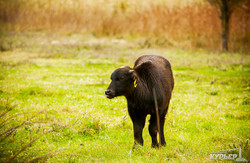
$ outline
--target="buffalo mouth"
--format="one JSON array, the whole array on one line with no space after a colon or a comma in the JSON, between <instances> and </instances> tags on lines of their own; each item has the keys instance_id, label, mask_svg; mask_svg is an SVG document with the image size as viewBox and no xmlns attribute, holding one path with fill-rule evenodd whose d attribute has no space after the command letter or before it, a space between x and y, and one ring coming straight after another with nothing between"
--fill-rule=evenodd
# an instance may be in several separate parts
<instances>
[{"instance_id":1,"label":"buffalo mouth","mask_svg":"<svg viewBox=\"0 0 250 163\"><path fill-rule=\"evenodd\" d=\"M115 96L110 95L106 95L105 93L106 98L111 99L115 98L113 97Z\"/></svg>"}]
</instances>

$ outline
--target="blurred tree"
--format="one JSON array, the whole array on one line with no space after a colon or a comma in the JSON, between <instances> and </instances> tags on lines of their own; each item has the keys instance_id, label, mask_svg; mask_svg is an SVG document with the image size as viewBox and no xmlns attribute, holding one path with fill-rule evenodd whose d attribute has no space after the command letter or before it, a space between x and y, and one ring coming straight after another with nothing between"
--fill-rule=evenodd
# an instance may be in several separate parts
<instances>
[{"instance_id":1,"label":"blurred tree","mask_svg":"<svg viewBox=\"0 0 250 163\"><path fill-rule=\"evenodd\" d=\"M249 0L207 0L211 5L215 6L218 11L219 11L220 15L222 30L222 49L226 51L228 51L228 43L229 27L229 23L231 15L235 9L241 5L245 4L249 4Z\"/></svg>"}]
</instances>

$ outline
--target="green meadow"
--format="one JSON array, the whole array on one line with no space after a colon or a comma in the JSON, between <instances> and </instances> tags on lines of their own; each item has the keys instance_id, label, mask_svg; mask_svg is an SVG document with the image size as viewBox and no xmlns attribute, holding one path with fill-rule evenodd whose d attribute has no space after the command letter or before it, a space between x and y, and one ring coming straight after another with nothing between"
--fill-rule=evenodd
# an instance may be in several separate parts
<instances>
[{"instance_id":1,"label":"green meadow","mask_svg":"<svg viewBox=\"0 0 250 163\"><path fill-rule=\"evenodd\" d=\"M249 142L250 130L250 56L242 53L234 53L210 52L201 49L191 50L172 48L165 48L156 44L157 40L147 46L149 41L143 38L137 38L125 37L121 38L111 37L100 37L84 34L58 34L34 32L8 32L1 35L0 68L0 162L149 162L211 162L210 153L241 147L244 159L250 160ZM151 149L151 139L148 132L148 120L146 123L143 134L144 140L144 146L132 151L133 139L132 123L127 111L126 101L124 97L120 97L110 100L104 97L104 92L110 82L110 76L114 69L126 65L133 66L134 61L140 56L145 54L157 54L166 57L172 63L175 81L175 86L172 97L169 111L166 117L165 134L167 145L159 149ZM233 152L238 154L238 150Z\"/></svg>"}]
</instances>

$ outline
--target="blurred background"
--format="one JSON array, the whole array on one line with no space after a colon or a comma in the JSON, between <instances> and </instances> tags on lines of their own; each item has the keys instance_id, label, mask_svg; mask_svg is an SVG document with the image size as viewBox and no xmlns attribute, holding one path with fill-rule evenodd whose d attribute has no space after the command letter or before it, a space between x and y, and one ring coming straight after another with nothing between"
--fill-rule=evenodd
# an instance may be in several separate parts
<instances>
[{"instance_id":1,"label":"blurred background","mask_svg":"<svg viewBox=\"0 0 250 163\"><path fill-rule=\"evenodd\" d=\"M193 49L222 50L222 40L221 36L223 31L223 20L221 7L224 0L136 0L52 0L0 0L0 25L2 40L7 31L17 32L30 31L39 31L63 34L81 33L82 34L90 34L98 37L103 36L113 36L121 38L140 38L144 38L143 46L148 47L155 45L163 47L172 47ZM227 50L237 52L249 53L250 49L250 4L248 0L227 0L233 3L228 3L228 27L227 34L228 46ZM1 47L2 51L10 47L1 41Z\"/></svg>"}]
</instances>

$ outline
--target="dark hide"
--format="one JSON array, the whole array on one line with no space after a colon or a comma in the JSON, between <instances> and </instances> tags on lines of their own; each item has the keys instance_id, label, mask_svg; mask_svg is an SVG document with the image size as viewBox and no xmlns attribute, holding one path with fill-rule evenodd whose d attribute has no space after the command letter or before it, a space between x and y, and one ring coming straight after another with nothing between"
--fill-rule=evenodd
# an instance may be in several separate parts
<instances>
[{"instance_id":1,"label":"dark hide","mask_svg":"<svg viewBox=\"0 0 250 163\"><path fill-rule=\"evenodd\" d=\"M133 123L134 137L134 146L137 144L143 145L142 131L145 125L145 120L147 115L150 114L151 115L149 127L149 132L151 136L152 140L152 147L158 147L159 145L157 139L157 124L155 108L153 93L153 88L155 89L156 93L159 111L160 125L161 141L161 145L166 145L164 134L164 130L165 116L167 112L173 88L174 88L174 81L171 66L168 60L163 57L159 56L151 55L145 55L138 58L135 63L134 68L127 67L121 67L117 69L112 73L111 78L111 82L108 88L105 92L105 96L111 99L117 96L125 96L127 100L128 111Z\"/></svg>"}]
</instances>

